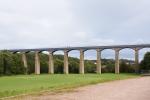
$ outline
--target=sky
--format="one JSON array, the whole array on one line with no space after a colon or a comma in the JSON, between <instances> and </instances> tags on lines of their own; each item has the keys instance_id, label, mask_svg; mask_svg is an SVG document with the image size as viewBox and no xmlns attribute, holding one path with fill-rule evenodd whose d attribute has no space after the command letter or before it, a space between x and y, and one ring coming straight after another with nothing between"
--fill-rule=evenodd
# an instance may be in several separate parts
<instances>
[{"instance_id":1,"label":"sky","mask_svg":"<svg viewBox=\"0 0 150 100\"><path fill-rule=\"evenodd\" d=\"M28 48L40 48L55 47L78 46L97 46L106 45L139 44L150 44L150 27L149 29L150 23L150 0L0 0L0 49L5 49ZM134 51L129 49L121 51L120 57L123 58L134 59ZM114 51L110 50L107 50L103 52L102 56L108 58L114 58ZM90 59L95 59L96 57L95 51L87 51L85 54L85 58ZM150 49L145 49L140 51L140 58L141 60L145 52L150 50ZM79 51L73 51L69 54L72 56L79 56ZM61 51L56 53L62 53Z\"/></svg>"}]
</instances>

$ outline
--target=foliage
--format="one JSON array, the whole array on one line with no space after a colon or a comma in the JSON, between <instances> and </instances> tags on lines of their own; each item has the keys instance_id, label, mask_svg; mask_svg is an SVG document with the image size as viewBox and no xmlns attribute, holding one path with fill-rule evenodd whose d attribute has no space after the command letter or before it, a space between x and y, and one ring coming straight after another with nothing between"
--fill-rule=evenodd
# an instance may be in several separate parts
<instances>
[{"instance_id":1,"label":"foliage","mask_svg":"<svg viewBox=\"0 0 150 100\"><path fill-rule=\"evenodd\" d=\"M133 66L133 65L125 63L127 62L122 61L120 64L120 72L125 73L131 73L135 72L135 70Z\"/></svg>"},{"instance_id":2,"label":"foliage","mask_svg":"<svg viewBox=\"0 0 150 100\"><path fill-rule=\"evenodd\" d=\"M92 62L88 60L85 60L85 73L92 73L96 72L96 65Z\"/></svg>"},{"instance_id":3,"label":"foliage","mask_svg":"<svg viewBox=\"0 0 150 100\"><path fill-rule=\"evenodd\" d=\"M21 74L25 73L25 68L23 66L20 56L20 54L15 54L15 55L7 51L1 51L0 54L0 75L8 75L17 74Z\"/></svg>"},{"instance_id":4,"label":"foliage","mask_svg":"<svg viewBox=\"0 0 150 100\"><path fill-rule=\"evenodd\" d=\"M13 54L7 51L1 51L0 54L0 75L4 75L21 74L26 74L26 71L29 74L31 74L35 72L35 53L33 52L26 53L27 58L27 62L28 68L24 68L22 60L22 55L21 53L17 53ZM114 73L115 71L115 61L112 59L102 59L102 72L105 73L105 72L107 73L109 72ZM63 72L64 60L63 62L64 56L62 55L54 55L54 72L57 73L63 73ZM69 73L78 73L79 71L79 58L69 57ZM48 73L48 55L43 53L40 53L39 55L40 59L41 73ZM96 71L96 61L89 60L85 60L85 73L95 73ZM120 71L123 72L134 72L132 67L131 66L133 65L126 64L125 60L122 60L120 64Z\"/></svg>"},{"instance_id":5,"label":"foliage","mask_svg":"<svg viewBox=\"0 0 150 100\"><path fill-rule=\"evenodd\" d=\"M144 57L145 58L141 61L140 65L140 69L145 70L150 70L150 52L147 52Z\"/></svg>"}]
</instances>

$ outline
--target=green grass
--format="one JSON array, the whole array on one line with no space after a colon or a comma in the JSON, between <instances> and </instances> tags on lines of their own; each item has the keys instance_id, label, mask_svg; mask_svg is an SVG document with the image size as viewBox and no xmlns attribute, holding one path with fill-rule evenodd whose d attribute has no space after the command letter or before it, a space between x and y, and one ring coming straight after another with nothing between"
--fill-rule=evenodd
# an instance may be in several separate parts
<instances>
[{"instance_id":1,"label":"green grass","mask_svg":"<svg viewBox=\"0 0 150 100\"><path fill-rule=\"evenodd\" d=\"M138 75L132 74L100 74L102 75L96 74L87 74L83 75L77 74L68 74L70 75L58 74L51 75L45 74L47 75L24 75L12 76L8 76L0 77L0 98L6 97L13 96L21 94L29 94L34 92L38 92L37 93L44 90L57 91L70 88L73 88L90 84L94 84L103 82L117 80L131 78L138 77Z\"/></svg>"}]
</instances>

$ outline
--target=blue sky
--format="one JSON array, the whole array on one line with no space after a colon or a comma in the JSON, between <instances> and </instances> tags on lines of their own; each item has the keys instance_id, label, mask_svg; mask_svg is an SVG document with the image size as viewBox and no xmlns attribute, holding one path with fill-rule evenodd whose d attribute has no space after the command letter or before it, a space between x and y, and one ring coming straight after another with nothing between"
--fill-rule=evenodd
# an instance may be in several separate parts
<instances>
[{"instance_id":1,"label":"blue sky","mask_svg":"<svg viewBox=\"0 0 150 100\"><path fill-rule=\"evenodd\" d=\"M103 45L128 44L137 44L150 43L150 27L149 29L150 23L150 0L1 0L0 3L0 49L26 48L34 48L51 47L74 46L80 46ZM131 50L122 50L121 53L121 58L133 59L135 53ZM101 56L109 58L114 58L113 51L109 50L105 50ZM95 59L95 51L87 51L85 54L85 58L90 59ZM140 58L142 59L144 53L150 49L145 49L140 52ZM74 51L69 54L75 56L79 55L78 51Z\"/></svg>"}]
</instances>

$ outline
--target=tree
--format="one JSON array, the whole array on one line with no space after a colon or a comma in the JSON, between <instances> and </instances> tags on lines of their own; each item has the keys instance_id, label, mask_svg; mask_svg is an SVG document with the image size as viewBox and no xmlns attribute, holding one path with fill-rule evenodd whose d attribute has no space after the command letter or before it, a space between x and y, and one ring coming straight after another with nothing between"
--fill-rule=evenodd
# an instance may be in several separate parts
<instances>
[{"instance_id":1,"label":"tree","mask_svg":"<svg viewBox=\"0 0 150 100\"><path fill-rule=\"evenodd\" d=\"M144 59L141 61L140 65L140 69L145 70L150 70L150 52L148 52L144 55Z\"/></svg>"},{"instance_id":2,"label":"tree","mask_svg":"<svg viewBox=\"0 0 150 100\"><path fill-rule=\"evenodd\" d=\"M26 69L23 64L21 56L23 56L19 53L17 54L16 52L16 54L12 54L11 57L12 60L11 63L10 67L11 66L10 68L11 74L25 74L26 73Z\"/></svg>"},{"instance_id":3,"label":"tree","mask_svg":"<svg viewBox=\"0 0 150 100\"><path fill-rule=\"evenodd\" d=\"M79 71L79 59L71 57L69 57L69 72L72 73L78 73Z\"/></svg>"},{"instance_id":4,"label":"tree","mask_svg":"<svg viewBox=\"0 0 150 100\"><path fill-rule=\"evenodd\" d=\"M5 75L3 74L10 75L11 73L11 66L13 63L12 64L13 59L12 58L12 54L10 52L6 51L1 51L0 54L0 68L1 72L0 70L1 74L1 75Z\"/></svg>"},{"instance_id":5,"label":"tree","mask_svg":"<svg viewBox=\"0 0 150 100\"><path fill-rule=\"evenodd\" d=\"M4 66L2 65L4 65L4 61L2 53L0 51L0 75L3 75L4 70Z\"/></svg>"},{"instance_id":6,"label":"tree","mask_svg":"<svg viewBox=\"0 0 150 100\"><path fill-rule=\"evenodd\" d=\"M120 66L120 72L127 73L131 73L135 72L134 66L133 68L132 65L128 64L124 61L121 61Z\"/></svg>"},{"instance_id":7,"label":"tree","mask_svg":"<svg viewBox=\"0 0 150 100\"><path fill-rule=\"evenodd\" d=\"M0 51L0 75L5 75L20 74L24 74L25 73L25 69L22 62L21 58L21 54L14 54L10 52L5 50L6 51Z\"/></svg>"},{"instance_id":8,"label":"tree","mask_svg":"<svg viewBox=\"0 0 150 100\"><path fill-rule=\"evenodd\" d=\"M94 64L95 63L89 60L85 60L85 73L92 73L96 72L96 65Z\"/></svg>"}]
</instances>

